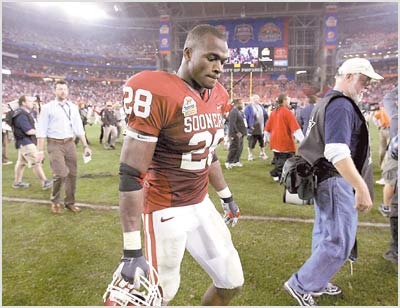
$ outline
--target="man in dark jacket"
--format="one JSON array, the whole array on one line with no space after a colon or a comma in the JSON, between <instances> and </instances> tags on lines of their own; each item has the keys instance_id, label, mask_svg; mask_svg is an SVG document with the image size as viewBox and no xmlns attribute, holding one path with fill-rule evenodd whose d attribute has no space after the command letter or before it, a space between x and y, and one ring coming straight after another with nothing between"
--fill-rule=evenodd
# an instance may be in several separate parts
<instances>
[{"instance_id":1,"label":"man in dark jacket","mask_svg":"<svg viewBox=\"0 0 400 308\"><path fill-rule=\"evenodd\" d=\"M25 166L32 167L33 172L40 180L42 184L42 189L45 190L52 187L52 181L48 180L45 175L40 162L37 157L38 152L36 144L37 144L35 124L33 116L30 113L33 107L33 98L24 95L19 98L18 102L20 107L14 112L12 122L13 130L15 141L15 145L18 150L18 159L15 166L15 179L12 187L16 189L30 187L29 183L22 182Z\"/></svg>"},{"instance_id":2,"label":"man in dark jacket","mask_svg":"<svg viewBox=\"0 0 400 308\"><path fill-rule=\"evenodd\" d=\"M240 161L240 157L242 153L243 149L243 139L247 132L244 120L244 116L242 111L243 107L243 104L240 99L234 99L233 102L233 107L229 114L229 128L228 135L230 140L230 144L228 156L225 165L227 169L231 169L235 166L238 167L242 167L243 165Z\"/></svg>"},{"instance_id":3,"label":"man in dark jacket","mask_svg":"<svg viewBox=\"0 0 400 308\"><path fill-rule=\"evenodd\" d=\"M112 108L113 107L112 102L106 102L106 107L103 112L102 116L102 120L104 128L103 141L103 145L105 149L115 149L115 145L117 137L118 132L117 127L118 122Z\"/></svg>"}]
</instances>

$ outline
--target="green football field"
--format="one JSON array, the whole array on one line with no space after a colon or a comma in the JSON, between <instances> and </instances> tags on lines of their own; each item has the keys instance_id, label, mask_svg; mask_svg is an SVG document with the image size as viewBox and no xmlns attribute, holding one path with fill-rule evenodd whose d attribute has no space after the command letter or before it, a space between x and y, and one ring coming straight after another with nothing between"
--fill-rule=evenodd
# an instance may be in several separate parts
<instances>
[{"instance_id":1,"label":"green football field","mask_svg":"<svg viewBox=\"0 0 400 308\"><path fill-rule=\"evenodd\" d=\"M21 203L3 200L2 205L2 293L2 304L6 306L91 306L102 305L102 296L121 255L122 238L118 212L114 210L94 210L85 208L78 214L63 211L61 215L51 214L49 205L32 202ZM233 240L241 258L245 279L245 284L241 293L232 301L232 305L284 306L295 305L295 301L283 291L282 285L302 264L310 256L312 224L299 222L241 219L235 228L231 229ZM388 249L390 234L389 228L359 227L358 235L359 257L351 275L348 261L332 280L343 288L343 294L337 297L322 297L317 300L319 305L368 306L398 306L398 267L382 258L382 253ZM244 167L231 170L222 169L243 215L248 216L300 218L313 219L314 207L283 204L282 199L283 188L269 177L268 172L272 167L270 160L246 162L247 150L242 154ZM93 159L88 165L79 160L79 174L76 201L107 206L118 204L118 174L120 143L115 151L104 151L98 141L99 126L88 126L87 130L93 151ZM191 257L186 253L181 270L182 275L180 288L171 305L199 305L202 295L212 281ZM31 170L26 170L24 180L33 184L30 188L22 190L11 189L14 164L2 167L2 196L37 200L49 200L50 192L41 190L39 181L34 178ZM360 221L389 224L388 220L379 213L377 208L382 199L382 186L375 185L375 204L370 213L360 215ZM371 127L373 162L377 161L378 134L375 127ZM222 165L225 161L228 152L219 147L218 153ZM15 163L17 153L10 145L9 158ZM210 188L210 196L220 211L219 200ZM381 178L379 168L375 165L374 180ZM47 159L44 165L45 173L52 177ZM83 153L80 145L77 153ZM268 151L268 156L272 158L272 153Z\"/></svg>"}]
</instances>

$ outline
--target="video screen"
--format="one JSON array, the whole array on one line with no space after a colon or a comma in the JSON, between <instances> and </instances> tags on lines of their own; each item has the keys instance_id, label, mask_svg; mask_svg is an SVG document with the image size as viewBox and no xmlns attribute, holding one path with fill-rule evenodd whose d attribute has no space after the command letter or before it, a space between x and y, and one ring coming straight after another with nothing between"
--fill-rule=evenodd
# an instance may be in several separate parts
<instances>
[{"instance_id":1,"label":"video screen","mask_svg":"<svg viewBox=\"0 0 400 308\"><path fill-rule=\"evenodd\" d=\"M230 48L229 51L229 59L227 63L225 64L251 64L255 65L258 64L258 56L259 54L258 47L252 47L248 48Z\"/></svg>"},{"instance_id":2,"label":"video screen","mask_svg":"<svg viewBox=\"0 0 400 308\"><path fill-rule=\"evenodd\" d=\"M248 48L240 48L240 52L241 64L258 64L258 56L259 50L258 52L258 47L250 47Z\"/></svg>"},{"instance_id":3,"label":"video screen","mask_svg":"<svg viewBox=\"0 0 400 308\"><path fill-rule=\"evenodd\" d=\"M229 48L229 59L226 64L241 64L240 53L240 48Z\"/></svg>"}]
</instances>

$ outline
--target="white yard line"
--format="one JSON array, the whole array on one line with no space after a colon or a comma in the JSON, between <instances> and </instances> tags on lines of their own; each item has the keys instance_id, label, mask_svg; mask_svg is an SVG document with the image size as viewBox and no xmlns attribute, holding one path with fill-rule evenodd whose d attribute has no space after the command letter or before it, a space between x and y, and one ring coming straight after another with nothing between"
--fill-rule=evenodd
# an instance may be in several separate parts
<instances>
[{"instance_id":1,"label":"white yard line","mask_svg":"<svg viewBox=\"0 0 400 308\"><path fill-rule=\"evenodd\" d=\"M253 216L243 215L239 218L242 220L267 221L291 222L300 223L313 224L315 220L311 219L307 219L286 217L281 217L259 216ZM49 205L52 203L48 200L32 199L19 198L11 197L2 197L2 200L11 202L28 203L33 203L43 205ZM119 206L95 205L97 204L80 203L78 202L74 204L83 208L87 208L95 210L117 210ZM390 222L386 223L360 222L357 224L362 227L390 228Z\"/></svg>"}]
</instances>

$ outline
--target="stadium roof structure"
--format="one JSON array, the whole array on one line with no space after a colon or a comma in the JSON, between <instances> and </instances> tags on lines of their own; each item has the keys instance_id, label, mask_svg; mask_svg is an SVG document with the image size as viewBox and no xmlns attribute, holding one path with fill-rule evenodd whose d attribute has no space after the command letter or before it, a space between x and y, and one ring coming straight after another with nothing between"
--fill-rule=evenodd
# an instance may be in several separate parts
<instances>
[{"instance_id":1,"label":"stadium roof structure","mask_svg":"<svg viewBox=\"0 0 400 308\"><path fill-rule=\"evenodd\" d=\"M176 21L187 21L192 20L200 21L214 19L227 19L261 17L275 17L293 15L302 15L323 13L328 5L337 5L338 13L353 13L357 10L360 15L379 13L379 9L384 6L391 5L397 9L397 2L311 2L241 2L203 2L129 2L107 3L102 4L109 14L131 19L158 19L162 15L169 15ZM118 12L115 11L115 4L118 8Z\"/></svg>"},{"instance_id":2,"label":"stadium roof structure","mask_svg":"<svg viewBox=\"0 0 400 308\"><path fill-rule=\"evenodd\" d=\"M398 3L394 0L384 2L317 2L313 1L305 2L245 2L241 1L231 2L211 2L207 1L195 2L99 2L95 3L106 13L109 18L97 24L127 27L133 27L143 25L157 25L161 15L169 15L172 22L177 24L186 22L195 23L204 21L262 17L301 16L322 16L328 6L335 5L341 18L358 19L365 17L374 17L384 19L384 16L398 11ZM9 9L19 14L21 10L34 15L41 8L27 3L22 6L17 3L5 2L2 5L5 10L3 13ZM62 19L61 13L54 16L58 20Z\"/></svg>"}]
</instances>

